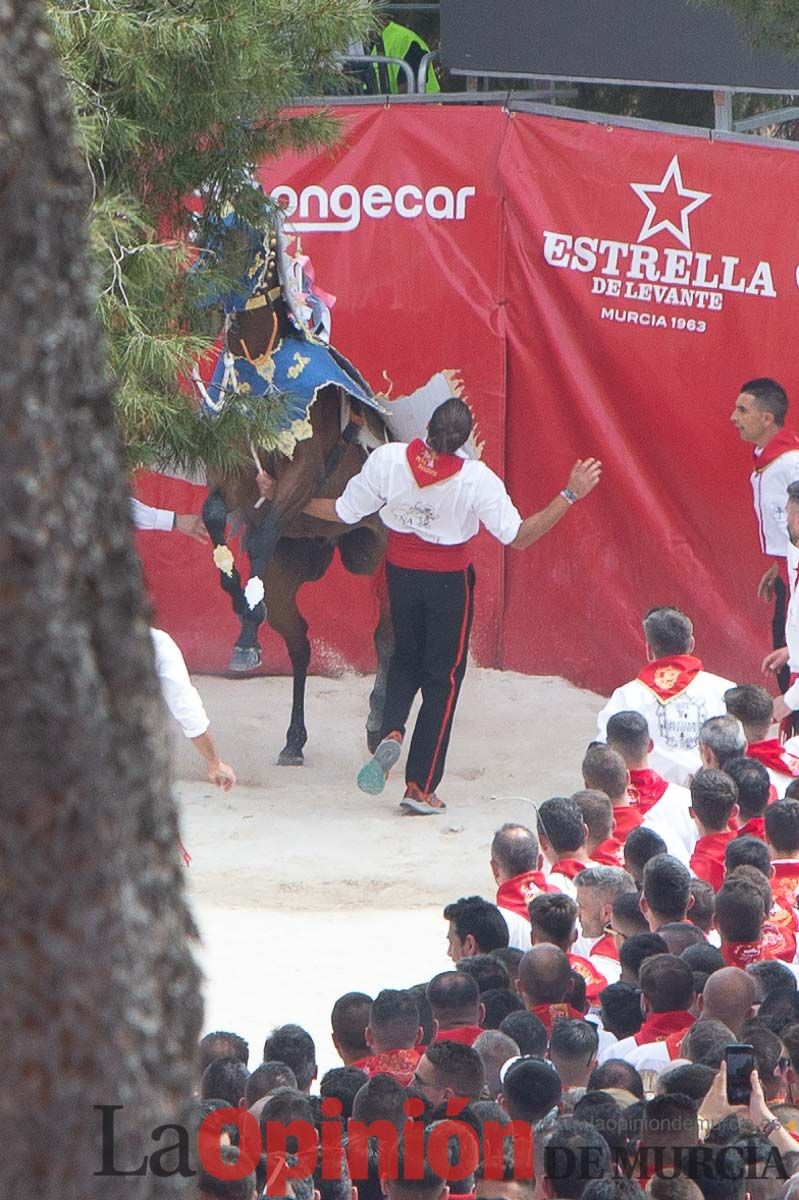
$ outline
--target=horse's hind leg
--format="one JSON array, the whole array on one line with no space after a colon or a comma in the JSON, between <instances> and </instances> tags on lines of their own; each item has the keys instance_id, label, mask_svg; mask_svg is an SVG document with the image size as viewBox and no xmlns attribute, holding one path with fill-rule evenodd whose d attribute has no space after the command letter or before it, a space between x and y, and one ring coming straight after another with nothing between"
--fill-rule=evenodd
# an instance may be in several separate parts
<instances>
[{"instance_id":1,"label":"horse's hind leg","mask_svg":"<svg viewBox=\"0 0 799 1200\"><path fill-rule=\"evenodd\" d=\"M304 710L306 680L311 651L306 622L297 607L296 594L302 583L321 578L329 565L333 554L332 546L314 539L284 539L279 542L266 570L265 587L268 604L268 622L285 642L292 666L293 678L292 711L284 747L277 758L278 765L304 765L303 749L307 739Z\"/></svg>"}]
</instances>

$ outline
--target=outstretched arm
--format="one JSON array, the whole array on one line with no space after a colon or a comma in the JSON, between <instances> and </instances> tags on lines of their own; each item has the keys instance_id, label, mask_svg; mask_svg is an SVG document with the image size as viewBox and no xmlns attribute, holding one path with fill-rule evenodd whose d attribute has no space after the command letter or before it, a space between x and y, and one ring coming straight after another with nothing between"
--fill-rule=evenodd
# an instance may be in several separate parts
<instances>
[{"instance_id":1,"label":"outstretched arm","mask_svg":"<svg viewBox=\"0 0 799 1200\"><path fill-rule=\"evenodd\" d=\"M209 729L206 732L190 739L205 762L209 779L212 783L226 791L230 790L236 782L236 776L234 770L220 759Z\"/></svg>"},{"instance_id":2,"label":"outstretched arm","mask_svg":"<svg viewBox=\"0 0 799 1200\"><path fill-rule=\"evenodd\" d=\"M531 515L524 520L515 539L510 544L511 548L522 550L527 548L549 531L563 518L577 500L582 498L597 486L601 476L601 464L598 460L592 458L585 460L578 460L571 472L567 487L543 509Z\"/></svg>"},{"instance_id":3,"label":"outstretched arm","mask_svg":"<svg viewBox=\"0 0 799 1200\"><path fill-rule=\"evenodd\" d=\"M304 508L304 513L312 517L325 521L338 524L345 524L338 515L336 511L334 499L326 498L316 498L308 502Z\"/></svg>"}]
</instances>

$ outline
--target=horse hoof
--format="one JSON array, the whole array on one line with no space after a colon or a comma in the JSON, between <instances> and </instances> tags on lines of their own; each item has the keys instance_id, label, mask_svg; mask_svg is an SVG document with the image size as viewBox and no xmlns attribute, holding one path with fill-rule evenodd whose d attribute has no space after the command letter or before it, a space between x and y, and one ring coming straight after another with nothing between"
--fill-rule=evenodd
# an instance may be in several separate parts
<instances>
[{"instance_id":1,"label":"horse hoof","mask_svg":"<svg viewBox=\"0 0 799 1200\"><path fill-rule=\"evenodd\" d=\"M280 753L277 761L277 765L284 766L304 766L304 758L302 750L292 751L285 747Z\"/></svg>"},{"instance_id":2,"label":"horse hoof","mask_svg":"<svg viewBox=\"0 0 799 1200\"><path fill-rule=\"evenodd\" d=\"M253 671L261 665L261 655L259 647L240 647L236 646L229 664L229 670L234 672L241 673Z\"/></svg>"}]
</instances>

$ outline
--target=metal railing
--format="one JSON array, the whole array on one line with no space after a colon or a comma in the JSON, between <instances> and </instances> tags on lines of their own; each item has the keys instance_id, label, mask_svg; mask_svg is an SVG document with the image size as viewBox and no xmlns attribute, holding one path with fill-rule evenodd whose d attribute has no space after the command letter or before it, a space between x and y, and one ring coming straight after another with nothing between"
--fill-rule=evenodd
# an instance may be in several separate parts
<instances>
[{"instance_id":1,"label":"metal railing","mask_svg":"<svg viewBox=\"0 0 799 1200\"><path fill-rule=\"evenodd\" d=\"M396 66L405 76L408 94L414 94L416 90L416 80L410 65L402 59L375 54L353 55L335 55L335 61L342 65L377 66L381 65Z\"/></svg>"}]
</instances>

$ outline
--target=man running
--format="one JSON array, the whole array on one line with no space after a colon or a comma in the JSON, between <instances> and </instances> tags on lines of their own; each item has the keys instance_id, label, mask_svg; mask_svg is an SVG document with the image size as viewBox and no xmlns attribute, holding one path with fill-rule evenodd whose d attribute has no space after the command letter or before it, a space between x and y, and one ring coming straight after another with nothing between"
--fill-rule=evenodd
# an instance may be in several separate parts
<instances>
[{"instance_id":1,"label":"man running","mask_svg":"<svg viewBox=\"0 0 799 1200\"><path fill-rule=\"evenodd\" d=\"M472 430L472 415L465 401L452 396L433 412L425 440L385 444L370 455L360 473L349 481L340 499L313 499L304 510L313 517L354 525L377 510L388 529L386 572L396 646L389 670L381 741L374 755L358 774L358 787L370 794L379 794L400 754L409 712L419 689L423 700L413 733L406 766L406 792L400 806L406 812L424 815L445 812L445 805L435 792L442 778L455 709L467 662L475 576L468 544L483 524L502 544L521 550L533 544L563 518L575 502L588 494L600 480L601 464L594 458L576 462L567 485L544 509L522 520L499 477L482 462L467 458L463 448Z\"/></svg>"}]
</instances>

